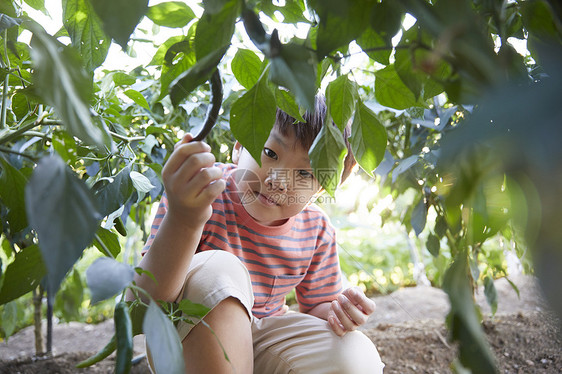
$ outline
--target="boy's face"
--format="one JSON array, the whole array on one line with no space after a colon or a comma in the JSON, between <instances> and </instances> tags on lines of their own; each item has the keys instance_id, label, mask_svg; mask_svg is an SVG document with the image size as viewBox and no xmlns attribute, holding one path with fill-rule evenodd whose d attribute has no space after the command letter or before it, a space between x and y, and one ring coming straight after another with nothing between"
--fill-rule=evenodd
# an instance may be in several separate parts
<instances>
[{"instance_id":1,"label":"boy's face","mask_svg":"<svg viewBox=\"0 0 562 374\"><path fill-rule=\"evenodd\" d=\"M242 204L246 210L255 220L264 225L272 226L281 224L304 209L315 195L320 191L320 185L312 173L308 151L302 148L294 134L286 136L282 134L274 128L264 146L261 156L261 168L248 152L237 141L234 147L233 162L238 165L238 171L234 174L237 188Z\"/></svg>"}]
</instances>

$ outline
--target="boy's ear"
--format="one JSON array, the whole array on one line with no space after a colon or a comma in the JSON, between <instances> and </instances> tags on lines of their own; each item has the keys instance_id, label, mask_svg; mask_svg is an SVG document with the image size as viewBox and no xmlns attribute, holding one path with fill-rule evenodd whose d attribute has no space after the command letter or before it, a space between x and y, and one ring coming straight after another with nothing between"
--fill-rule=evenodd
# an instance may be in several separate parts
<instances>
[{"instance_id":1,"label":"boy's ear","mask_svg":"<svg viewBox=\"0 0 562 374\"><path fill-rule=\"evenodd\" d=\"M242 145L237 141L236 141L233 148L232 155L232 162L237 165L240 157L240 155L243 149Z\"/></svg>"}]
</instances>

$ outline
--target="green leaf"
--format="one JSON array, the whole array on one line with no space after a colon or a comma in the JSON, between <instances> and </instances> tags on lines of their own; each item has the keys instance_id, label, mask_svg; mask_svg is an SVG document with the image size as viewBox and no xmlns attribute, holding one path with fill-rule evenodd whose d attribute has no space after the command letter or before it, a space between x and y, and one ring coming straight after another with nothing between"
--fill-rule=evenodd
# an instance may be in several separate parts
<instances>
[{"instance_id":1,"label":"green leaf","mask_svg":"<svg viewBox=\"0 0 562 374\"><path fill-rule=\"evenodd\" d=\"M292 43L281 45L280 55L270 58L270 66L269 77L272 82L287 88L292 92L296 99L298 104L310 112L313 112L315 107L316 83L316 63L313 55L305 46Z\"/></svg>"},{"instance_id":2,"label":"green leaf","mask_svg":"<svg viewBox=\"0 0 562 374\"><path fill-rule=\"evenodd\" d=\"M276 114L276 105L275 98L268 85L266 79L262 78L251 89L233 103L230 114L231 118L230 124L232 133L237 140L246 148L257 162L261 165L261 154L265 143L269 136L275 122Z\"/></svg>"},{"instance_id":3,"label":"green leaf","mask_svg":"<svg viewBox=\"0 0 562 374\"><path fill-rule=\"evenodd\" d=\"M414 94L416 100L420 98L426 99L437 95L444 90L443 86L431 78L430 74L438 73L438 78L442 78L448 72L447 65L443 62L435 62L434 52L421 48L411 47L407 49L403 48L396 49L395 58L395 67L396 71L404 83ZM399 44L400 47L411 46L421 42L431 46L431 39L419 26L414 26L405 32Z\"/></svg>"},{"instance_id":4,"label":"green leaf","mask_svg":"<svg viewBox=\"0 0 562 374\"><path fill-rule=\"evenodd\" d=\"M384 65L388 65L390 56L393 48L391 44L376 32L369 26L363 33L356 41L357 43L370 58Z\"/></svg>"},{"instance_id":5,"label":"green leaf","mask_svg":"<svg viewBox=\"0 0 562 374\"><path fill-rule=\"evenodd\" d=\"M134 84L136 82L136 78L135 77L125 73L123 72L117 71L113 73L112 73L111 77L116 86L126 86Z\"/></svg>"},{"instance_id":6,"label":"green leaf","mask_svg":"<svg viewBox=\"0 0 562 374\"><path fill-rule=\"evenodd\" d=\"M2 157L0 157L0 165L2 169L2 173L0 177L0 199L8 210L7 218L10 225L10 229L14 234L24 229L28 225L25 207L25 199L24 192L27 181L25 176L20 171L16 169Z\"/></svg>"},{"instance_id":7,"label":"green leaf","mask_svg":"<svg viewBox=\"0 0 562 374\"><path fill-rule=\"evenodd\" d=\"M395 182L399 175L403 173L409 169L414 165L416 164L419 159L418 155L414 155L400 161L397 167L393 170L392 174L392 183L396 183Z\"/></svg>"},{"instance_id":8,"label":"green leaf","mask_svg":"<svg viewBox=\"0 0 562 374\"><path fill-rule=\"evenodd\" d=\"M80 319L80 312L82 307L82 303L84 299L84 289L82 279L79 271L73 269L72 273L63 282L59 291L56 296L54 307L55 313L62 321L75 321Z\"/></svg>"},{"instance_id":9,"label":"green leaf","mask_svg":"<svg viewBox=\"0 0 562 374\"><path fill-rule=\"evenodd\" d=\"M124 92L125 95L131 99L138 105L145 109L150 110L150 108L146 99L141 93L137 91L132 89L129 89Z\"/></svg>"},{"instance_id":10,"label":"green leaf","mask_svg":"<svg viewBox=\"0 0 562 374\"><path fill-rule=\"evenodd\" d=\"M33 47L31 53L35 69L34 80L37 91L47 103L55 108L69 132L85 142L101 147L108 146L111 150L112 142L106 129L101 129L93 124L90 114L89 102L92 92L90 79L84 70L80 67L81 63L79 58L70 47L66 47L50 36L36 23L29 21L28 26L33 33L33 38L31 43Z\"/></svg>"},{"instance_id":11,"label":"green leaf","mask_svg":"<svg viewBox=\"0 0 562 374\"><path fill-rule=\"evenodd\" d=\"M326 90L327 102L331 117L340 130L343 131L351 117L355 106L355 102L358 97L358 91L356 83L348 79L347 75L342 75L329 83Z\"/></svg>"},{"instance_id":12,"label":"green leaf","mask_svg":"<svg viewBox=\"0 0 562 374\"><path fill-rule=\"evenodd\" d=\"M24 2L33 8L40 11L45 11L45 0L24 0Z\"/></svg>"},{"instance_id":13,"label":"green leaf","mask_svg":"<svg viewBox=\"0 0 562 374\"><path fill-rule=\"evenodd\" d=\"M201 304L195 303L187 299L182 299L179 304L179 308L185 315L190 316L194 316L199 318L203 318L211 309Z\"/></svg>"},{"instance_id":14,"label":"green leaf","mask_svg":"<svg viewBox=\"0 0 562 374\"><path fill-rule=\"evenodd\" d=\"M131 196L133 192L133 185L129 175L130 171L130 167L125 167L116 175L107 179L109 179L109 183L105 184L103 180L98 182L94 185L95 195L100 211L101 215L105 217L109 214L115 211L125 204Z\"/></svg>"},{"instance_id":15,"label":"green leaf","mask_svg":"<svg viewBox=\"0 0 562 374\"><path fill-rule=\"evenodd\" d=\"M173 105L176 106L191 92L198 86L208 80L213 72L228 49L229 44L210 53L200 60L188 70L179 75L169 86L169 93Z\"/></svg>"},{"instance_id":16,"label":"green leaf","mask_svg":"<svg viewBox=\"0 0 562 374\"><path fill-rule=\"evenodd\" d=\"M18 18L14 18L10 17L5 14L0 14L0 32L2 32L5 30L14 26L19 26L22 22L22 20Z\"/></svg>"},{"instance_id":17,"label":"green leaf","mask_svg":"<svg viewBox=\"0 0 562 374\"><path fill-rule=\"evenodd\" d=\"M447 221L445 217L441 215L439 215L436 220L434 230L436 234L439 238L443 238L446 234L448 227Z\"/></svg>"},{"instance_id":18,"label":"green leaf","mask_svg":"<svg viewBox=\"0 0 562 374\"><path fill-rule=\"evenodd\" d=\"M492 315L495 315L498 306L498 302L497 297L498 299L497 291L495 287L493 279L489 275L484 278L484 291L487 302L490 307L491 307Z\"/></svg>"},{"instance_id":19,"label":"green leaf","mask_svg":"<svg viewBox=\"0 0 562 374\"><path fill-rule=\"evenodd\" d=\"M90 0L97 14L103 22L104 30L107 35L111 37L124 49L126 49L129 38L133 32L137 25L148 9L148 0Z\"/></svg>"},{"instance_id":20,"label":"green leaf","mask_svg":"<svg viewBox=\"0 0 562 374\"><path fill-rule=\"evenodd\" d=\"M289 91L284 90L277 87L275 90L275 97L278 108L297 120L302 123L306 123L306 120L303 118L295 99Z\"/></svg>"},{"instance_id":21,"label":"green leaf","mask_svg":"<svg viewBox=\"0 0 562 374\"><path fill-rule=\"evenodd\" d=\"M379 121L373 112L362 102L358 101L354 119L352 125L350 142L353 153L358 163L365 172L372 177L374 171L384 158L387 141L387 135L385 127Z\"/></svg>"},{"instance_id":22,"label":"green leaf","mask_svg":"<svg viewBox=\"0 0 562 374\"><path fill-rule=\"evenodd\" d=\"M196 17L192 9L185 3L177 1L170 1L164 2L149 7L146 16L156 24L162 26L173 28L180 28L186 26L190 21Z\"/></svg>"},{"instance_id":23,"label":"green leaf","mask_svg":"<svg viewBox=\"0 0 562 374\"><path fill-rule=\"evenodd\" d=\"M146 339L146 344L150 350L153 361L154 368L157 373L185 374L185 364L183 359L182 346L176 330L173 324L164 314L154 301L151 302L146 311L143 322L143 329Z\"/></svg>"},{"instance_id":24,"label":"green leaf","mask_svg":"<svg viewBox=\"0 0 562 374\"><path fill-rule=\"evenodd\" d=\"M230 0L203 0L204 8L206 12L209 12L209 14L214 14L218 13L223 9L226 4L230 2Z\"/></svg>"},{"instance_id":25,"label":"green leaf","mask_svg":"<svg viewBox=\"0 0 562 374\"><path fill-rule=\"evenodd\" d=\"M138 192L142 194L143 193L147 193L151 191L155 187L150 181L147 177L140 173L135 171L131 171L130 175L133 185Z\"/></svg>"},{"instance_id":26,"label":"green leaf","mask_svg":"<svg viewBox=\"0 0 562 374\"><path fill-rule=\"evenodd\" d=\"M374 2L371 14L370 24L373 29L373 31L380 35L385 41L387 46L391 46L391 39L397 34L401 27L404 14L404 9L401 3L393 1L384 1L380 2Z\"/></svg>"},{"instance_id":27,"label":"green leaf","mask_svg":"<svg viewBox=\"0 0 562 374\"><path fill-rule=\"evenodd\" d=\"M460 360L463 366L471 369L473 373L492 374L496 374L496 365L485 336L481 328L475 305L474 305L471 287L469 283L467 253L465 249L457 255L454 261L444 275L443 284L444 291L448 294L451 306L451 310L447 319L452 338L459 343L459 348Z\"/></svg>"},{"instance_id":28,"label":"green leaf","mask_svg":"<svg viewBox=\"0 0 562 374\"><path fill-rule=\"evenodd\" d=\"M425 227L427 218L427 208L423 196L415 207L412 213L411 220L411 224L414 231L417 236L422 232Z\"/></svg>"},{"instance_id":29,"label":"green leaf","mask_svg":"<svg viewBox=\"0 0 562 374\"><path fill-rule=\"evenodd\" d=\"M135 272L133 268L128 265L107 257L102 257L95 260L93 264L87 269L86 273L87 283L92 295L91 302L93 304L111 297L120 292L132 282L134 277Z\"/></svg>"},{"instance_id":30,"label":"green leaf","mask_svg":"<svg viewBox=\"0 0 562 374\"><path fill-rule=\"evenodd\" d=\"M418 103L412 91L402 82L395 69L394 65L390 65L385 68L375 72L375 96L377 100L381 105L397 109L406 109L415 106L423 106L423 104Z\"/></svg>"},{"instance_id":31,"label":"green leaf","mask_svg":"<svg viewBox=\"0 0 562 374\"><path fill-rule=\"evenodd\" d=\"M370 12L373 2L368 2L361 0L319 0L312 3L320 18L317 37L317 57L321 59L335 49L339 47L345 46L360 36L368 25L371 12Z\"/></svg>"},{"instance_id":32,"label":"green leaf","mask_svg":"<svg viewBox=\"0 0 562 374\"><path fill-rule=\"evenodd\" d=\"M85 66L88 71L92 71L104 62L109 50L110 42L107 38L102 28L102 22L96 14L89 0L62 0L63 20L63 24L72 42L72 46L80 53L85 63Z\"/></svg>"},{"instance_id":33,"label":"green leaf","mask_svg":"<svg viewBox=\"0 0 562 374\"><path fill-rule=\"evenodd\" d=\"M438 237L432 234L430 234L427 239L426 246L428 250L433 257L437 257L439 256L440 246L440 242Z\"/></svg>"},{"instance_id":34,"label":"green leaf","mask_svg":"<svg viewBox=\"0 0 562 374\"><path fill-rule=\"evenodd\" d=\"M161 89L159 100L162 100L168 93L170 84L181 74L187 71L196 64L195 52L191 46L189 38L183 38L169 47L165 52L165 55L162 60L162 72L160 77Z\"/></svg>"},{"instance_id":35,"label":"green leaf","mask_svg":"<svg viewBox=\"0 0 562 374\"><path fill-rule=\"evenodd\" d=\"M25 248L16 254L14 261L8 265L4 274L3 286L0 291L0 305L7 303L20 297L38 287L41 281L46 274L46 269L42 259L40 251L38 246L35 244Z\"/></svg>"},{"instance_id":36,"label":"green leaf","mask_svg":"<svg viewBox=\"0 0 562 374\"><path fill-rule=\"evenodd\" d=\"M47 287L53 297L62 280L87 246L91 243L98 226L99 214L96 210L94 196L82 181L69 169L58 155L41 158L26 187L25 193L27 213L30 225L36 232L39 240L39 244L47 270Z\"/></svg>"},{"instance_id":37,"label":"green leaf","mask_svg":"<svg viewBox=\"0 0 562 374\"><path fill-rule=\"evenodd\" d=\"M216 51L217 47L228 45L230 44L234 31L236 21L240 11L239 7L240 2L236 0L229 0L224 6L220 12L216 14L212 14L206 10L201 17L197 24L194 43L197 62L206 56Z\"/></svg>"},{"instance_id":38,"label":"green leaf","mask_svg":"<svg viewBox=\"0 0 562 374\"><path fill-rule=\"evenodd\" d=\"M316 178L324 189L333 197L340 182L341 176L343 169L343 161L347 153L347 148L342 134L337 127L332 125L331 121L325 121L324 125L319 133L316 137L309 151L309 155L314 174Z\"/></svg>"},{"instance_id":39,"label":"green leaf","mask_svg":"<svg viewBox=\"0 0 562 374\"><path fill-rule=\"evenodd\" d=\"M3 312L1 318L1 323L2 321L1 327L4 332L5 337L7 338L12 335L16 328L19 314L17 309L17 305L15 301L6 304L3 308Z\"/></svg>"},{"instance_id":40,"label":"green leaf","mask_svg":"<svg viewBox=\"0 0 562 374\"><path fill-rule=\"evenodd\" d=\"M99 227L96 233L97 237L93 244L102 254L106 255L105 251L97 240L98 238L109 251L115 259L121 251L120 244L117 235L113 232L102 227Z\"/></svg>"},{"instance_id":41,"label":"green leaf","mask_svg":"<svg viewBox=\"0 0 562 374\"><path fill-rule=\"evenodd\" d=\"M262 62L258 56L251 50L239 48L231 62L232 71L239 83L247 89L249 89L257 83L263 71Z\"/></svg>"}]
</instances>

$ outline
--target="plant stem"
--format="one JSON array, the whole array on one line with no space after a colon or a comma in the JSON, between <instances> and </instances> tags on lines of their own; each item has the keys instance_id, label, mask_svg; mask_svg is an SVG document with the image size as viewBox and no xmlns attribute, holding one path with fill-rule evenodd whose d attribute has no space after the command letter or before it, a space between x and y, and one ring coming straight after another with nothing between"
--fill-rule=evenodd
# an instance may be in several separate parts
<instances>
[{"instance_id":1,"label":"plant stem","mask_svg":"<svg viewBox=\"0 0 562 374\"><path fill-rule=\"evenodd\" d=\"M3 89L2 100L2 104L0 118L0 129L2 129L6 127L6 118L7 108L8 90L9 78L9 74L6 74L6 75L4 79Z\"/></svg>"},{"instance_id":2,"label":"plant stem","mask_svg":"<svg viewBox=\"0 0 562 374\"><path fill-rule=\"evenodd\" d=\"M53 307L54 295L51 295L51 290L50 292L48 288L47 291L47 337L46 354L48 355L52 355L52 350L53 320Z\"/></svg>"},{"instance_id":3,"label":"plant stem","mask_svg":"<svg viewBox=\"0 0 562 374\"><path fill-rule=\"evenodd\" d=\"M11 149L7 148L3 146L0 146L0 152L14 154L20 156L25 157L35 162L39 159L38 157L34 156L21 152L15 151Z\"/></svg>"},{"instance_id":4,"label":"plant stem","mask_svg":"<svg viewBox=\"0 0 562 374\"><path fill-rule=\"evenodd\" d=\"M33 290L33 296L34 318L34 326L35 346L36 356L41 356L44 352L44 346L42 330L41 313L42 300L44 292L41 286Z\"/></svg>"},{"instance_id":5,"label":"plant stem","mask_svg":"<svg viewBox=\"0 0 562 374\"><path fill-rule=\"evenodd\" d=\"M0 139L0 145L8 142L17 137L21 134L27 131L32 129L37 126L42 124L47 113L46 113L40 117L36 120L24 125L18 129L12 132L10 132L5 136L1 138Z\"/></svg>"}]
</instances>

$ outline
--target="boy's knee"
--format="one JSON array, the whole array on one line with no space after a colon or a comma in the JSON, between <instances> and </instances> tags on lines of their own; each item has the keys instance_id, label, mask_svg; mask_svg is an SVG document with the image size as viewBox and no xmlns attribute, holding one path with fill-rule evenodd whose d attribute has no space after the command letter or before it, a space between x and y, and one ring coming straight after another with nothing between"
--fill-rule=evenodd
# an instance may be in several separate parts
<instances>
[{"instance_id":1,"label":"boy's knee","mask_svg":"<svg viewBox=\"0 0 562 374\"><path fill-rule=\"evenodd\" d=\"M190 270L182 293L179 299L188 299L193 302L202 304L212 309L220 302L229 297L237 298L248 310L251 310L253 303L253 291L250 276L247 269L237 257L229 252L218 250L216 251L207 251L199 253L194 256Z\"/></svg>"},{"instance_id":2,"label":"boy's knee","mask_svg":"<svg viewBox=\"0 0 562 374\"><path fill-rule=\"evenodd\" d=\"M381 360L380 356L375 346L367 336L360 332L356 331L347 333L344 337L339 339L337 350L339 368L338 373L359 374L382 374L384 365Z\"/></svg>"}]
</instances>

